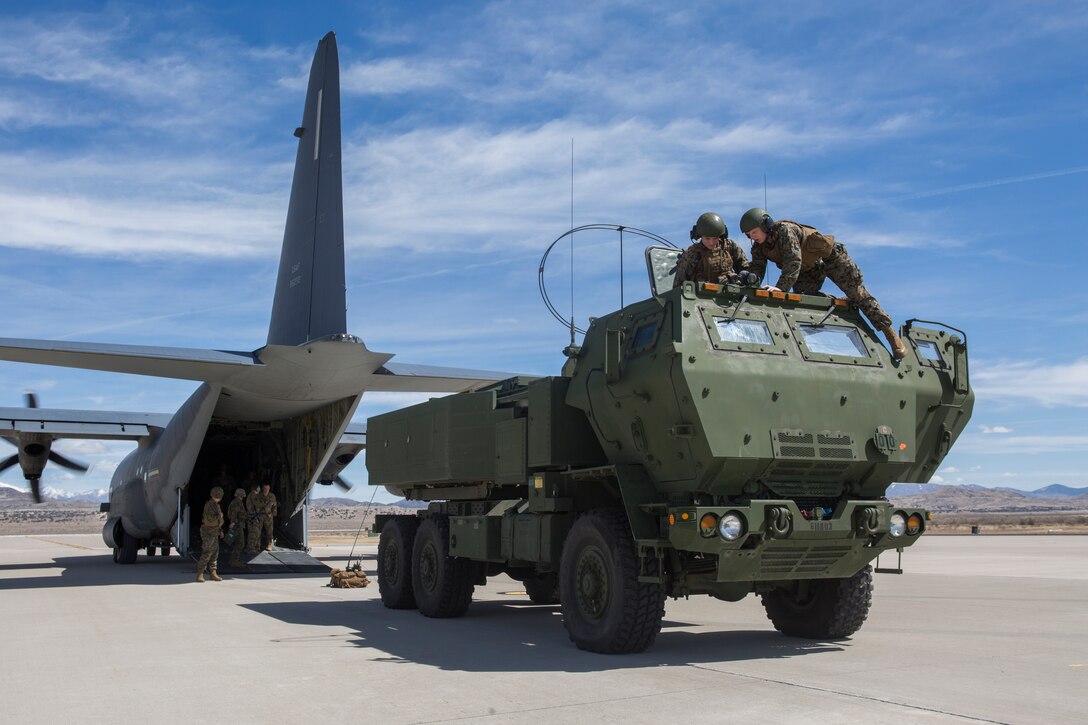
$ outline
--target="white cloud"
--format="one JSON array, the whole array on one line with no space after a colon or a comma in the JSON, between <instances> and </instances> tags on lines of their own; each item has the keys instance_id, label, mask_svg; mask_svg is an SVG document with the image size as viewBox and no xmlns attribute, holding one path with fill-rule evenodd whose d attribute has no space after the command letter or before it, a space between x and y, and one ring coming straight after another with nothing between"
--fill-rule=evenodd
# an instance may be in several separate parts
<instances>
[{"instance_id":1,"label":"white cloud","mask_svg":"<svg viewBox=\"0 0 1088 725\"><path fill-rule=\"evenodd\" d=\"M980 425L979 428L984 434L1003 434L1012 433L1013 429L1003 426L996 426Z\"/></svg>"},{"instance_id":2,"label":"white cloud","mask_svg":"<svg viewBox=\"0 0 1088 725\"><path fill-rule=\"evenodd\" d=\"M387 58L364 63L353 63L341 69L341 89L344 94L394 94L452 85L458 63L445 63L398 58Z\"/></svg>"},{"instance_id":3,"label":"white cloud","mask_svg":"<svg viewBox=\"0 0 1088 725\"><path fill-rule=\"evenodd\" d=\"M1071 363L1061 364L1049 363L1043 360L1007 361L976 363L971 373L971 382L977 397L1001 400L1024 400L1040 404L1046 407L1088 407L1088 358L1083 358Z\"/></svg>"},{"instance_id":4,"label":"white cloud","mask_svg":"<svg viewBox=\"0 0 1088 725\"><path fill-rule=\"evenodd\" d=\"M971 453L991 455L1016 455L1058 453L1066 454L1088 452L1088 435L1060 435L1002 436L993 436L973 434L961 436L955 445L958 453Z\"/></svg>"}]
</instances>

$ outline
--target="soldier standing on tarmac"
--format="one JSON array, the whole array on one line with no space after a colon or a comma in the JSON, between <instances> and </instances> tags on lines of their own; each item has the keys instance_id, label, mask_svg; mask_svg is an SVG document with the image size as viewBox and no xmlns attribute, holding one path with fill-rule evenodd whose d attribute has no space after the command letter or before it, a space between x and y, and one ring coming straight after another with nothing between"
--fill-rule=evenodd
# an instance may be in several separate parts
<instances>
[{"instance_id":1,"label":"soldier standing on tarmac","mask_svg":"<svg viewBox=\"0 0 1088 725\"><path fill-rule=\"evenodd\" d=\"M197 569L197 582L205 582L204 573L206 568L211 569L209 578L213 581L222 581L217 572L217 566L219 550L219 540L223 535L221 528L223 523L223 515L219 503L223 496L223 489L217 486L211 489L209 501L205 503L200 530L202 545L202 550Z\"/></svg>"},{"instance_id":2,"label":"soldier standing on tarmac","mask_svg":"<svg viewBox=\"0 0 1088 725\"><path fill-rule=\"evenodd\" d=\"M259 550L267 532L268 542L263 548L267 551L272 550L273 534L273 522L277 512L278 506L275 495L270 492L270 483L261 483L261 491L252 496L254 500L255 510L259 515L258 525L251 528L249 547L253 550Z\"/></svg>"},{"instance_id":3,"label":"soldier standing on tarmac","mask_svg":"<svg viewBox=\"0 0 1088 725\"><path fill-rule=\"evenodd\" d=\"M728 238L728 229L718 214L709 212L701 215L691 230L690 237L694 242L680 255L672 286L679 287L686 281L718 283L737 282L739 274L748 270L749 262L741 247L734 241Z\"/></svg>"},{"instance_id":4,"label":"soldier standing on tarmac","mask_svg":"<svg viewBox=\"0 0 1088 725\"><path fill-rule=\"evenodd\" d=\"M245 492L243 488L237 488L234 497L229 506L227 514L230 528L233 532L233 538L230 563L231 567L243 567L240 557L245 541L247 512L245 502Z\"/></svg>"},{"instance_id":5,"label":"soldier standing on tarmac","mask_svg":"<svg viewBox=\"0 0 1088 725\"><path fill-rule=\"evenodd\" d=\"M257 498L259 494L258 487L254 484L249 489L248 494L245 500L245 505L247 516L247 534L245 554L254 554L258 553L259 535L259 515L257 507Z\"/></svg>"},{"instance_id":6,"label":"soldier standing on tarmac","mask_svg":"<svg viewBox=\"0 0 1088 725\"><path fill-rule=\"evenodd\" d=\"M753 241L751 271L762 277L769 259L782 270L776 285L763 285L767 289L805 294L818 294L825 279L829 277L846 295L850 302L859 308L888 341L894 358L901 359L906 355L905 345L894 329L891 318L864 286L862 273L841 243L811 227L787 220L775 221L763 208L751 208L740 219L740 230Z\"/></svg>"}]
</instances>

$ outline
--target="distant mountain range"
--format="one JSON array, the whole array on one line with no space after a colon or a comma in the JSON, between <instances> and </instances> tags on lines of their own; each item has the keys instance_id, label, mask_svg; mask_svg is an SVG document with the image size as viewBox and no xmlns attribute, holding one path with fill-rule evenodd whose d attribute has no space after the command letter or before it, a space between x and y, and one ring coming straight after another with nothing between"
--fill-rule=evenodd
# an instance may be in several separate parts
<instances>
[{"instance_id":1,"label":"distant mountain range","mask_svg":"<svg viewBox=\"0 0 1088 725\"><path fill-rule=\"evenodd\" d=\"M1088 511L1088 487L1077 488L1056 484L1030 491L1006 487L992 488L975 485L908 484L897 483L889 487L886 496L901 505L922 507L935 512L1007 512ZM65 508L86 508L108 501L108 491L104 489L69 492L46 486L43 490L45 500L40 507ZM33 506L28 489L0 483L0 508L11 509ZM331 497L313 499L310 506L315 509L367 507L367 502L344 498ZM426 509L425 502L400 500L394 503L374 504L376 508Z\"/></svg>"}]
</instances>

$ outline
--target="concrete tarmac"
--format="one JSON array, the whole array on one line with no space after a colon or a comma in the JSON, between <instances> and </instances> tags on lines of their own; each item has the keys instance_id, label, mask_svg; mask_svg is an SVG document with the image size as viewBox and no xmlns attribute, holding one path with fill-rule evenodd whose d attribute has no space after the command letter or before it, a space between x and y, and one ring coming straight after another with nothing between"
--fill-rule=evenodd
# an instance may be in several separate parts
<instances>
[{"instance_id":1,"label":"concrete tarmac","mask_svg":"<svg viewBox=\"0 0 1088 725\"><path fill-rule=\"evenodd\" d=\"M382 607L374 578L374 546L364 549L364 567L373 582L367 589L330 589L325 575L231 576L221 583L195 583L194 564L178 557L141 557L131 566L115 565L98 536L0 536L0 721L14 723L372 722L381 723L630 723L759 721L781 723L823 721L835 723L909 722L1084 723L1088 715L1088 536L928 537L904 554L905 575L876 575L873 609L859 634L844 641L811 641L785 637L773 630L755 596L733 604L702 597L667 602L663 629L652 649L639 655L609 656L581 652L568 641L557 606L531 606L517 583L500 576L478 589L466 617L440 621ZM344 567L349 546L329 546L312 552L332 566Z\"/></svg>"}]
</instances>

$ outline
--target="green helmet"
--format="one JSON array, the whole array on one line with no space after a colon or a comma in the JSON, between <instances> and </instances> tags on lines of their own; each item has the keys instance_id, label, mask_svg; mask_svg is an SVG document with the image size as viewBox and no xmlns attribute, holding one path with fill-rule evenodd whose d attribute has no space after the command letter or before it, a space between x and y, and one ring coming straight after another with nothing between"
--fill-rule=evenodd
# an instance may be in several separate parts
<instances>
[{"instance_id":1,"label":"green helmet","mask_svg":"<svg viewBox=\"0 0 1088 725\"><path fill-rule=\"evenodd\" d=\"M774 222L773 218L769 215L765 209L759 208L752 208L745 212L740 221L740 228L742 233L746 234L757 227L761 227L765 232L769 232L771 226Z\"/></svg>"},{"instance_id":2,"label":"green helmet","mask_svg":"<svg viewBox=\"0 0 1088 725\"><path fill-rule=\"evenodd\" d=\"M210 494L211 497L221 499L224 492L222 488L218 486L216 486L211 489Z\"/></svg>"},{"instance_id":3,"label":"green helmet","mask_svg":"<svg viewBox=\"0 0 1088 725\"><path fill-rule=\"evenodd\" d=\"M700 216L690 232L690 236L692 240L698 239L704 237L728 237L728 229L719 214L708 212Z\"/></svg>"},{"instance_id":4,"label":"green helmet","mask_svg":"<svg viewBox=\"0 0 1088 725\"><path fill-rule=\"evenodd\" d=\"M234 494L235 498L240 498L245 496L245 490L242 488L237 488Z\"/></svg>"}]
</instances>

